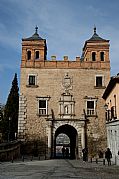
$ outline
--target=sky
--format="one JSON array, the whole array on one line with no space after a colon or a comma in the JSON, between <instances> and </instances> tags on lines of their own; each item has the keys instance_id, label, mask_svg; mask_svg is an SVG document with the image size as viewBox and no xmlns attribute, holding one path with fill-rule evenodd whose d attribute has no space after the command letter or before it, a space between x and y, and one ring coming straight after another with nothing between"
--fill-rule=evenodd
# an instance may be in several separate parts
<instances>
[{"instance_id":1,"label":"sky","mask_svg":"<svg viewBox=\"0 0 119 179\"><path fill-rule=\"evenodd\" d=\"M119 71L119 59L118 55L119 51L119 0L54 0L0 0L0 103L5 104L11 87L13 78L15 73L17 73L18 79L18 84L20 87L20 73L21 51L21 46L22 38L26 38L31 36L34 34L36 25L38 26L38 32L41 37L47 41L48 52L47 59L50 60L52 55L56 55L58 60L62 60L65 55L69 56L69 60L74 60L76 56L81 56L83 46L86 40L92 37L93 31L94 26L96 26L97 34L101 37L105 39L110 40L110 50L111 72L111 76L116 75Z\"/></svg>"}]
</instances>

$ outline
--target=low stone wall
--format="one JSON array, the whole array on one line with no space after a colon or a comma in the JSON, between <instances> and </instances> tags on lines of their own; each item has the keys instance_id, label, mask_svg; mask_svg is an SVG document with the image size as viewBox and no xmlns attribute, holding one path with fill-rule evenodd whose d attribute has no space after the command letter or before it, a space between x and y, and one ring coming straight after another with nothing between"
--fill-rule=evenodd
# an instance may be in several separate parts
<instances>
[{"instance_id":1,"label":"low stone wall","mask_svg":"<svg viewBox=\"0 0 119 179\"><path fill-rule=\"evenodd\" d=\"M21 145L19 141L13 141L9 142L0 144L0 161L8 161L13 160L20 157L20 145Z\"/></svg>"}]
</instances>

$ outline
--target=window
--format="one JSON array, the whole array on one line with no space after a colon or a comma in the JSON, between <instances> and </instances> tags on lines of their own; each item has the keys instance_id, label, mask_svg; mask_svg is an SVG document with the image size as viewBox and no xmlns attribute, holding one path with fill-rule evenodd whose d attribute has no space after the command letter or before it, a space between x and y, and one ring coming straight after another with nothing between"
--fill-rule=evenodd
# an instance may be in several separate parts
<instances>
[{"instance_id":1,"label":"window","mask_svg":"<svg viewBox=\"0 0 119 179\"><path fill-rule=\"evenodd\" d=\"M100 52L100 57L101 61L104 61L104 52Z\"/></svg>"},{"instance_id":2,"label":"window","mask_svg":"<svg viewBox=\"0 0 119 179\"><path fill-rule=\"evenodd\" d=\"M35 85L35 82L36 78L35 80L36 76L34 75L29 75L29 85Z\"/></svg>"},{"instance_id":3,"label":"window","mask_svg":"<svg viewBox=\"0 0 119 179\"><path fill-rule=\"evenodd\" d=\"M28 74L27 78L27 82L26 87L27 87L30 88L28 87L33 88L37 88L38 87L37 82L37 78L38 74L36 73L31 73L29 74Z\"/></svg>"},{"instance_id":4,"label":"window","mask_svg":"<svg viewBox=\"0 0 119 179\"><path fill-rule=\"evenodd\" d=\"M87 101L87 115L95 115L95 110L94 101L90 100L91 101Z\"/></svg>"},{"instance_id":5,"label":"window","mask_svg":"<svg viewBox=\"0 0 119 179\"><path fill-rule=\"evenodd\" d=\"M48 102L50 98L50 96L42 97L40 97L36 96L38 104L37 113L38 116L44 116L48 115ZM53 112L52 108L51 111Z\"/></svg>"},{"instance_id":6,"label":"window","mask_svg":"<svg viewBox=\"0 0 119 179\"><path fill-rule=\"evenodd\" d=\"M102 76L96 76L96 87L102 87L103 86L102 81Z\"/></svg>"},{"instance_id":7,"label":"window","mask_svg":"<svg viewBox=\"0 0 119 179\"><path fill-rule=\"evenodd\" d=\"M85 112L88 117L92 116L96 117L97 115L97 107L98 97L94 96L96 97L90 96L86 96L84 97L86 106L85 109L84 114Z\"/></svg>"},{"instance_id":8,"label":"window","mask_svg":"<svg viewBox=\"0 0 119 179\"><path fill-rule=\"evenodd\" d=\"M94 52L92 52L92 61L96 61L96 53Z\"/></svg>"},{"instance_id":9,"label":"window","mask_svg":"<svg viewBox=\"0 0 119 179\"><path fill-rule=\"evenodd\" d=\"M39 115L47 115L47 101L45 100L39 100Z\"/></svg>"},{"instance_id":10,"label":"window","mask_svg":"<svg viewBox=\"0 0 119 179\"><path fill-rule=\"evenodd\" d=\"M29 49L27 52L27 59L30 60L31 58L31 51Z\"/></svg>"},{"instance_id":11,"label":"window","mask_svg":"<svg viewBox=\"0 0 119 179\"><path fill-rule=\"evenodd\" d=\"M39 59L39 51L36 51L35 54L35 59Z\"/></svg>"},{"instance_id":12,"label":"window","mask_svg":"<svg viewBox=\"0 0 119 179\"><path fill-rule=\"evenodd\" d=\"M107 110L105 114L106 116L106 121L111 121L111 110Z\"/></svg>"}]
</instances>

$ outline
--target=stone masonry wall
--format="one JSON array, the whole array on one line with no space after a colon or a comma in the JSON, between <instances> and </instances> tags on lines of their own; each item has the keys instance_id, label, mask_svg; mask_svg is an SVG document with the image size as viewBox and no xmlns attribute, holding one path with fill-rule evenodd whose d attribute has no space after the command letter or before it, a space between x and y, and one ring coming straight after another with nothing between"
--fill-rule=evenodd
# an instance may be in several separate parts
<instances>
[{"instance_id":1,"label":"stone masonry wall","mask_svg":"<svg viewBox=\"0 0 119 179\"><path fill-rule=\"evenodd\" d=\"M19 97L19 113L18 128L18 132L19 136L18 136L23 142L25 140L24 135L25 137L25 133L26 127L25 127L27 115L27 106L26 102L27 100L25 96L21 93Z\"/></svg>"},{"instance_id":2,"label":"stone masonry wall","mask_svg":"<svg viewBox=\"0 0 119 179\"><path fill-rule=\"evenodd\" d=\"M56 119L59 118L59 102L61 95L64 91L62 84L62 80L67 72L71 78L72 77L73 82L72 86L72 90L69 91L73 95L75 102L75 118L81 118L83 113L83 109L86 109L86 105L85 96L93 97L97 97L97 116L93 117L88 117L87 132L89 139L91 135L95 140L104 139L100 145L102 150L105 146L106 140L105 123L104 106L104 102L102 98L103 93L105 88L95 88L95 76L100 75L104 76L104 85L106 86L109 80L110 76L110 71L106 69L77 69L69 69L51 68L51 69L21 68L21 83L20 88L22 94L20 102L20 106L19 127L20 136L24 135L24 140L43 140L47 141L46 130L47 124L46 117L40 117L38 114L38 102L37 97L45 97L49 96L50 98L48 102L48 114L51 115L51 109L53 109L54 115ZM28 78L28 74L36 74L37 78L37 87L27 87ZM23 114L22 112L23 109Z\"/></svg>"}]
</instances>

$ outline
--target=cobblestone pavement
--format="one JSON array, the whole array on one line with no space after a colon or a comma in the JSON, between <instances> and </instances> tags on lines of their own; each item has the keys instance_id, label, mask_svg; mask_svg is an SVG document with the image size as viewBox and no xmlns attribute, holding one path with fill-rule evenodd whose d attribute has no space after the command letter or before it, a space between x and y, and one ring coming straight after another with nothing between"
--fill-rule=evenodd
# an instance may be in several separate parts
<instances>
[{"instance_id":1,"label":"cobblestone pavement","mask_svg":"<svg viewBox=\"0 0 119 179\"><path fill-rule=\"evenodd\" d=\"M13 162L14 163L8 162L0 163L0 179L69 179L67 178L76 179L119 179L119 166L115 166L115 165L110 166L104 165L101 163L95 164L97 163L84 162L81 160L65 160L61 159L59 160L47 160L37 161Z\"/></svg>"}]
</instances>

